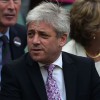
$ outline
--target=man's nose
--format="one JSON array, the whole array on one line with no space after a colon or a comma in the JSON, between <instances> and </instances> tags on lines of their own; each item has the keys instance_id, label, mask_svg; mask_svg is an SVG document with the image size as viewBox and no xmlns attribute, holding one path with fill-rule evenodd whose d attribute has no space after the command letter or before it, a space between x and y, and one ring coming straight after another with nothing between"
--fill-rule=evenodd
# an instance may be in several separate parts
<instances>
[{"instance_id":1,"label":"man's nose","mask_svg":"<svg viewBox=\"0 0 100 100\"><path fill-rule=\"evenodd\" d=\"M9 0L8 7L10 9L14 9L15 5L14 1L13 0Z\"/></svg>"},{"instance_id":2,"label":"man's nose","mask_svg":"<svg viewBox=\"0 0 100 100\"><path fill-rule=\"evenodd\" d=\"M40 38L38 34L35 34L33 38L33 43L35 44L36 43L40 43Z\"/></svg>"}]
</instances>

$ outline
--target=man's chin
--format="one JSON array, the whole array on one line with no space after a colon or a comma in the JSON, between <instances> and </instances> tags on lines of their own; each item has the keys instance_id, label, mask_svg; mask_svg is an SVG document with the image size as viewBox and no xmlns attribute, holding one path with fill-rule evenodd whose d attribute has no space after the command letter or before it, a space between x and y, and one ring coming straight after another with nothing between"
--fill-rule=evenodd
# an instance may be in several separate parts
<instances>
[{"instance_id":1,"label":"man's chin","mask_svg":"<svg viewBox=\"0 0 100 100\"><path fill-rule=\"evenodd\" d=\"M7 27L15 25L17 23L6 23L3 25Z\"/></svg>"},{"instance_id":2,"label":"man's chin","mask_svg":"<svg viewBox=\"0 0 100 100\"><path fill-rule=\"evenodd\" d=\"M41 62L41 59L35 58L32 59L37 62Z\"/></svg>"},{"instance_id":3,"label":"man's chin","mask_svg":"<svg viewBox=\"0 0 100 100\"><path fill-rule=\"evenodd\" d=\"M38 56L31 56L34 61L41 62L42 60L42 58Z\"/></svg>"},{"instance_id":4,"label":"man's chin","mask_svg":"<svg viewBox=\"0 0 100 100\"><path fill-rule=\"evenodd\" d=\"M2 21L0 24L3 26L7 27L12 26L17 23L15 22L17 21Z\"/></svg>"}]
</instances>

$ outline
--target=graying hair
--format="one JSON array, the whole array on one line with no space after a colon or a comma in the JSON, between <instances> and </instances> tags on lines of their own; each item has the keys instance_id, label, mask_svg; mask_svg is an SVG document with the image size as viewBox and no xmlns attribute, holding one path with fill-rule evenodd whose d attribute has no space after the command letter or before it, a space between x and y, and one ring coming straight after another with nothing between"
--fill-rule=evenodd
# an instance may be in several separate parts
<instances>
[{"instance_id":1,"label":"graying hair","mask_svg":"<svg viewBox=\"0 0 100 100\"><path fill-rule=\"evenodd\" d=\"M31 10L29 12L26 18L26 23L27 25L31 22L33 21L38 22L42 21L47 23L53 27L57 33L57 36L61 36L62 34L66 34L67 32L67 35L70 31L70 21L69 17L70 19L69 12L67 10L61 7L60 6L50 2L43 2Z\"/></svg>"}]
</instances>

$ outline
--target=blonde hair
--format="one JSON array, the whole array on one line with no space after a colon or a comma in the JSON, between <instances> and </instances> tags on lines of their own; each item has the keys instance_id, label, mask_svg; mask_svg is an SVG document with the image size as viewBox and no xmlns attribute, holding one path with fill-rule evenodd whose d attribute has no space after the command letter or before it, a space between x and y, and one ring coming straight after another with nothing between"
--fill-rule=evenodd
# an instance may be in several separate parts
<instances>
[{"instance_id":1,"label":"blonde hair","mask_svg":"<svg viewBox=\"0 0 100 100\"><path fill-rule=\"evenodd\" d=\"M80 2L76 2L73 4L73 8L72 8L70 13L71 19L70 17L71 21L70 19L71 23L71 28L70 37L74 39L78 42L82 44L84 46L86 46L90 45L90 41L91 42L93 38L93 34L95 33L95 34L99 32L100 32L100 0L83 0Z\"/></svg>"}]
</instances>

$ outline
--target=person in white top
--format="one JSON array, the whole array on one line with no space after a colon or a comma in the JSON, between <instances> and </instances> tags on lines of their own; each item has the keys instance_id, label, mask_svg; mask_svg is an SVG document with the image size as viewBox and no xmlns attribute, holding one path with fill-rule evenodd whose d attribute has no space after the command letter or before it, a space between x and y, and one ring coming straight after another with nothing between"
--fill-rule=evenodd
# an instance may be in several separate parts
<instances>
[{"instance_id":1,"label":"person in white top","mask_svg":"<svg viewBox=\"0 0 100 100\"><path fill-rule=\"evenodd\" d=\"M75 55L87 57L91 58L95 61L95 65L97 70L100 76L100 8L99 10L100 6L100 0L93 0L95 1L89 0L85 0L79 1L79 0L75 2L70 12L71 19L70 17L71 25L71 30L70 35L69 35L72 40L63 47L63 51L71 53Z\"/></svg>"}]
</instances>

